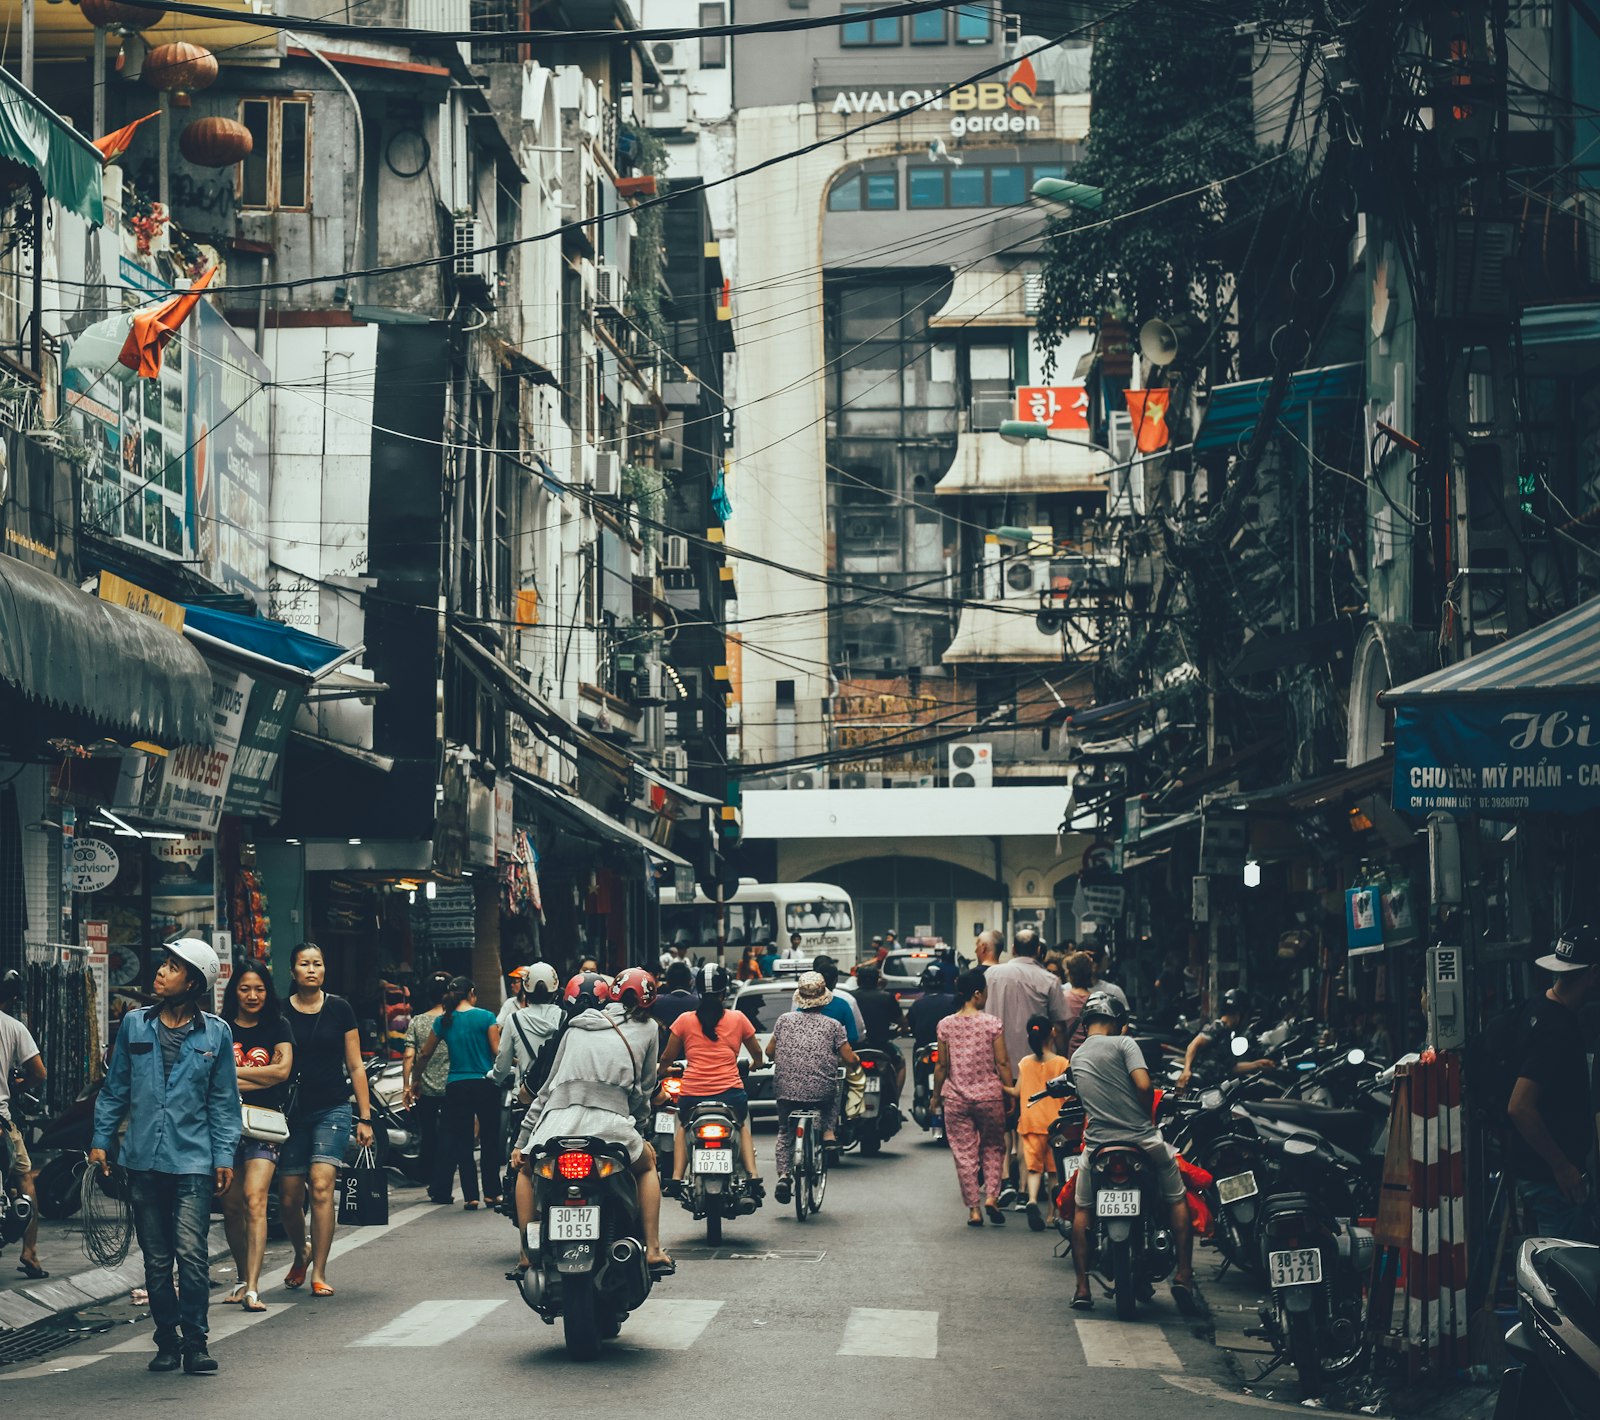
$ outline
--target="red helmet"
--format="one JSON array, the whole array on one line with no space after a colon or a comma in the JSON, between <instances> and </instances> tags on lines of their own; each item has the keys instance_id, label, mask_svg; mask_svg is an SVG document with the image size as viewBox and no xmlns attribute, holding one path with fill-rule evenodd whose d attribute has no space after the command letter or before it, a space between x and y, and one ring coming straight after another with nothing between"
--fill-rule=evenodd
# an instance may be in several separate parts
<instances>
[{"instance_id":1,"label":"red helmet","mask_svg":"<svg viewBox=\"0 0 1600 1420\"><path fill-rule=\"evenodd\" d=\"M658 988L655 977L642 967L632 967L626 969L617 976L612 988L612 998L629 1007L647 1010L657 998Z\"/></svg>"},{"instance_id":2,"label":"red helmet","mask_svg":"<svg viewBox=\"0 0 1600 1420\"><path fill-rule=\"evenodd\" d=\"M614 999L613 986L611 979L597 972L580 972L569 980L563 992L563 1000L570 1012L575 1014L584 1010L600 1008Z\"/></svg>"}]
</instances>

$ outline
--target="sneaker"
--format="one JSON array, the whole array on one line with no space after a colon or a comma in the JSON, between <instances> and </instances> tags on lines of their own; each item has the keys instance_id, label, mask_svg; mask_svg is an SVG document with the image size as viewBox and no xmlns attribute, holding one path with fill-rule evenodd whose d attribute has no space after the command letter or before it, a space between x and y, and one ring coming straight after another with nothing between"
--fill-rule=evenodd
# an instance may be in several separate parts
<instances>
[{"instance_id":1,"label":"sneaker","mask_svg":"<svg viewBox=\"0 0 1600 1420\"><path fill-rule=\"evenodd\" d=\"M786 1206L792 1199L792 1188L790 1179L785 1175L776 1182L774 1190L774 1197L776 1202Z\"/></svg>"},{"instance_id":2,"label":"sneaker","mask_svg":"<svg viewBox=\"0 0 1600 1420\"><path fill-rule=\"evenodd\" d=\"M204 1343L185 1348L182 1357L182 1363L185 1373L190 1375L215 1373L218 1369L218 1363L209 1354Z\"/></svg>"},{"instance_id":3,"label":"sneaker","mask_svg":"<svg viewBox=\"0 0 1600 1420\"><path fill-rule=\"evenodd\" d=\"M1013 1187L1006 1185L1001 1190L997 1199L998 1206L1003 1209L1016 1205L1019 1196L1017 1190Z\"/></svg>"},{"instance_id":4,"label":"sneaker","mask_svg":"<svg viewBox=\"0 0 1600 1420\"><path fill-rule=\"evenodd\" d=\"M765 1199L765 1190L764 1181L759 1177L747 1179L746 1190L750 1196L759 1202Z\"/></svg>"},{"instance_id":5,"label":"sneaker","mask_svg":"<svg viewBox=\"0 0 1600 1420\"><path fill-rule=\"evenodd\" d=\"M152 1372L175 1372L183 1363L183 1353L176 1342L163 1342L158 1344L157 1355L148 1363L148 1370Z\"/></svg>"}]
</instances>

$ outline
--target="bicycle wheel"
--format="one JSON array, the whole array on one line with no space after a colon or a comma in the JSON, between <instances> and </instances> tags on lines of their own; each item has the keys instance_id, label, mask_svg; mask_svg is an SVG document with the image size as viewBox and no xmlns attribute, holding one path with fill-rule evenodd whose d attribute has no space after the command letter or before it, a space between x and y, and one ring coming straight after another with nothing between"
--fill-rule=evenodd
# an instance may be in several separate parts
<instances>
[{"instance_id":1,"label":"bicycle wheel","mask_svg":"<svg viewBox=\"0 0 1600 1420\"><path fill-rule=\"evenodd\" d=\"M810 1132L800 1120L796 1119L790 1122L794 1135L791 1154L790 1177L793 1204L798 1221L803 1223L807 1216L805 1184L807 1176L807 1164L806 1159L810 1144Z\"/></svg>"},{"instance_id":2,"label":"bicycle wheel","mask_svg":"<svg viewBox=\"0 0 1600 1420\"><path fill-rule=\"evenodd\" d=\"M828 1167L825 1147L820 1138L816 1138L812 1148L811 1166L808 1172L807 1185L809 1210L813 1215L820 1211L826 1189Z\"/></svg>"}]
</instances>

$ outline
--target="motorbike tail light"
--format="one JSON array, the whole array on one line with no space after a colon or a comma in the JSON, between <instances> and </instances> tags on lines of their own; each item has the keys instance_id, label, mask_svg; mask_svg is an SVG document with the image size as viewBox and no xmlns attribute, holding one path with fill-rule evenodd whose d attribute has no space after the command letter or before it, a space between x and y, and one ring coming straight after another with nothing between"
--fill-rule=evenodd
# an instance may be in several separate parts
<instances>
[{"instance_id":1,"label":"motorbike tail light","mask_svg":"<svg viewBox=\"0 0 1600 1420\"><path fill-rule=\"evenodd\" d=\"M865 1071L873 1071L876 1067L876 1061L864 1058L860 1060L861 1068Z\"/></svg>"},{"instance_id":2,"label":"motorbike tail light","mask_svg":"<svg viewBox=\"0 0 1600 1420\"><path fill-rule=\"evenodd\" d=\"M1119 1155L1113 1157L1106 1163L1104 1172L1108 1181L1119 1184L1127 1182L1131 1176L1131 1169L1126 1159Z\"/></svg>"},{"instance_id":3,"label":"motorbike tail light","mask_svg":"<svg viewBox=\"0 0 1600 1420\"><path fill-rule=\"evenodd\" d=\"M681 1095L682 1087L682 1081L678 1078L670 1078L663 1082L663 1088L666 1094L674 1098L676 1098Z\"/></svg>"},{"instance_id":4,"label":"motorbike tail light","mask_svg":"<svg viewBox=\"0 0 1600 1420\"><path fill-rule=\"evenodd\" d=\"M939 1058L939 1048L935 1045L930 1052L930 1062L937 1065Z\"/></svg>"},{"instance_id":5,"label":"motorbike tail light","mask_svg":"<svg viewBox=\"0 0 1600 1420\"><path fill-rule=\"evenodd\" d=\"M697 1127L696 1136L701 1141L721 1142L728 1139L730 1132L727 1126L720 1123L706 1123Z\"/></svg>"},{"instance_id":6,"label":"motorbike tail light","mask_svg":"<svg viewBox=\"0 0 1600 1420\"><path fill-rule=\"evenodd\" d=\"M557 1170L562 1178L569 1180L587 1179L594 1170L594 1160L592 1155L582 1152L567 1152L559 1155L557 1159Z\"/></svg>"}]
</instances>

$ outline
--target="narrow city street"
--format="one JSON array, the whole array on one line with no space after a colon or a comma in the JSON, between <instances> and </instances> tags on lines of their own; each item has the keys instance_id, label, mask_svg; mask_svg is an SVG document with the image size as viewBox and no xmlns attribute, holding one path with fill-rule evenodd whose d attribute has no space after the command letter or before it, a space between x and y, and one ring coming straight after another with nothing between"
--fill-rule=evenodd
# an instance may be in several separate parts
<instances>
[{"instance_id":1,"label":"narrow city street","mask_svg":"<svg viewBox=\"0 0 1600 1420\"><path fill-rule=\"evenodd\" d=\"M411 1201L412 1190L396 1190L389 1228L341 1231L329 1273L338 1296L318 1301L276 1286L288 1262L282 1243L269 1247L270 1311L253 1316L218 1304L225 1287L214 1287L211 1321L217 1376L149 1375L150 1333L140 1310L124 1304L81 1319L107 1328L29 1365L0 1370L0 1408L9 1414L54 1418L114 1406L129 1417L205 1408L203 1413L394 1412L448 1416L513 1407L538 1414L605 1405L780 1417L868 1414L893 1417L1080 1412L1090 1402L1105 1412L1168 1420L1270 1403L1236 1395L1222 1354L1193 1333L1163 1289L1137 1323L1118 1323L1106 1299L1089 1315L1070 1312L1071 1263L1054 1257L1055 1233L1033 1234L1019 1213L1003 1228L967 1229L946 1151L907 1129L878 1160L847 1159L832 1176L823 1213L803 1225L771 1201L713 1251L685 1212L669 1202L663 1232L680 1265L593 1365L569 1360L558 1328L541 1324L503 1278L512 1238L504 1219ZM757 1142L770 1172L770 1134ZM213 1281L232 1280L220 1262Z\"/></svg>"}]
</instances>

